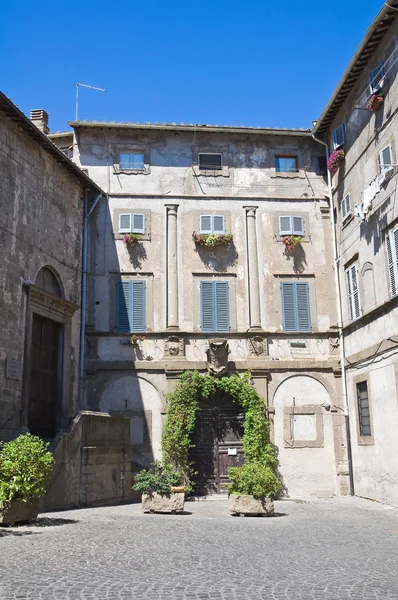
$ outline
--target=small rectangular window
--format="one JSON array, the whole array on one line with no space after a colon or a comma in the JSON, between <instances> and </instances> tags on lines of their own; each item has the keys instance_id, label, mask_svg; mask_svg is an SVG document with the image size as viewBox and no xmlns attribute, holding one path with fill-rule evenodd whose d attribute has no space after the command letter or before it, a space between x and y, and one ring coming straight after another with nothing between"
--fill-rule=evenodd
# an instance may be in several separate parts
<instances>
[{"instance_id":1,"label":"small rectangular window","mask_svg":"<svg viewBox=\"0 0 398 600\"><path fill-rule=\"evenodd\" d=\"M297 164L297 157L293 156L275 156L275 162L276 172L280 172L295 173L298 171Z\"/></svg>"},{"instance_id":2,"label":"small rectangular window","mask_svg":"<svg viewBox=\"0 0 398 600\"><path fill-rule=\"evenodd\" d=\"M201 322L201 330L204 332L226 332L230 330L229 319L229 313L228 282L224 281L200 281Z\"/></svg>"},{"instance_id":3,"label":"small rectangular window","mask_svg":"<svg viewBox=\"0 0 398 600\"><path fill-rule=\"evenodd\" d=\"M398 228L395 229L387 233L386 238L386 246L388 265L391 295L394 297L398 294Z\"/></svg>"},{"instance_id":4,"label":"small rectangular window","mask_svg":"<svg viewBox=\"0 0 398 600\"><path fill-rule=\"evenodd\" d=\"M357 394L358 414L359 426L359 430L360 436L371 436L372 434L371 429L370 410L367 383L368 382L364 381L356 384Z\"/></svg>"},{"instance_id":5,"label":"small rectangular window","mask_svg":"<svg viewBox=\"0 0 398 600\"><path fill-rule=\"evenodd\" d=\"M344 124L341 124L340 126L336 128L333 132L333 143L334 149L336 149L343 145L345 142L345 128Z\"/></svg>"},{"instance_id":6,"label":"small rectangular window","mask_svg":"<svg viewBox=\"0 0 398 600\"><path fill-rule=\"evenodd\" d=\"M222 154L214 153L215 154L209 153L199 153L198 156L199 166L199 170L222 170Z\"/></svg>"},{"instance_id":7,"label":"small rectangular window","mask_svg":"<svg viewBox=\"0 0 398 600\"><path fill-rule=\"evenodd\" d=\"M200 215L200 233L225 233L225 217L222 215Z\"/></svg>"},{"instance_id":8,"label":"small rectangular window","mask_svg":"<svg viewBox=\"0 0 398 600\"><path fill-rule=\"evenodd\" d=\"M352 214L351 207L351 205L350 194L347 194L343 199L340 204L340 208L342 221L344 221L348 216Z\"/></svg>"},{"instance_id":9,"label":"small rectangular window","mask_svg":"<svg viewBox=\"0 0 398 600\"><path fill-rule=\"evenodd\" d=\"M133 152L131 153L120 153L119 162L119 170L144 170L144 152Z\"/></svg>"},{"instance_id":10,"label":"small rectangular window","mask_svg":"<svg viewBox=\"0 0 398 600\"><path fill-rule=\"evenodd\" d=\"M311 332L311 327L309 297L308 282L281 282L282 303L283 321L283 327L285 331L290 332L296 331Z\"/></svg>"},{"instance_id":11,"label":"small rectangular window","mask_svg":"<svg viewBox=\"0 0 398 600\"><path fill-rule=\"evenodd\" d=\"M126 213L119 215L119 233L145 233L145 215L138 213Z\"/></svg>"},{"instance_id":12,"label":"small rectangular window","mask_svg":"<svg viewBox=\"0 0 398 600\"><path fill-rule=\"evenodd\" d=\"M358 269L356 263L347 269L346 274L347 279L348 299L350 316L350 320L353 321L357 319L361 316L361 311L359 290Z\"/></svg>"},{"instance_id":13,"label":"small rectangular window","mask_svg":"<svg viewBox=\"0 0 398 600\"><path fill-rule=\"evenodd\" d=\"M318 173L316 173L320 176L326 176L327 174L327 161L325 156L318 156Z\"/></svg>"},{"instance_id":14,"label":"small rectangular window","mask_svg":"<svg viewBox=\"0 0 398 600\"><path fill-rule=\"evenodd\" d=\"M291 216L279 216L279 236L291 235L304 236L304 221L303 217Z\"/></svg>"},{"instance_id":15,"label":"small rectangular window","mask_svg":"<svg viewBox=\"0 0 398 600\"><path fill-rule=\"evenodd\" d=\"M117 282L116 311L116 330L120 332L142 332L146 330L145 317L145 296L146 290L145 281L121 281Z\"/></svg>"},{"instance_id":16,"label":"small rectangular window","mask_svg":"<svg viewBox=\"0 0 398 600\"><path fill-rule=\"evenodd\" d=\"M371 92L373 93L381 89L383 85L384 81L384 69L383 64L380 63L377 67L370 72L370 80Z\"/></svg>"},{"instance_id":17,"label":"small rectangular window","mask_svg":"<svg viewBox=\"0 0 398 600\"><path fill-rule=\"evenodd\" d=\"M393 170L393 166L392 147L390 143L389 145L382 149L379 155L379 160L378 158L379 163L380 175L382 177L386 176L389 172Z\"/></svg>"}]
</instances>

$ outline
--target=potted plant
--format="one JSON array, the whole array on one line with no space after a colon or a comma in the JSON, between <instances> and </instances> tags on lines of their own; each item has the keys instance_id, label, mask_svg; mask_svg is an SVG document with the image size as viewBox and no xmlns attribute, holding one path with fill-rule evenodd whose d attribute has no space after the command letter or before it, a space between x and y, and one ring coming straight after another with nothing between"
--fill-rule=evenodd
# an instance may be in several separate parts
<instances>
[{"instance_id":1,"label":"potted plant","mask_svg":"<svg viewBox=\"0 0 398 600\"><path fill-rule=\"evenodd\" d=\"M301 236L288 235L283 237L283 242L285 246L286 251L291 253L295 251L301 244L302 238Z\"/></svg>"},{"instance_id":2,"label":"potted plant","mask_svg":"<svg viewBox=\"0 0 398 600\"><path fill-rule=\"evenodd\" d=\"M279 490L281 485L277 477L271 467L267 467L255 462L250 464L250 462L238 467L230 467L228 470L228 475L232 483L227 485L229 510L232 515L261 515L268 516L274 512L273 498Z\"/></svg>"},{"instance_id":3,"label":"potted plant","mask_svg":"<svg viewBox=\"0 0 398 600\"><path fill-rule=\"evenodd\" d=\"M216 246L223 245L225 246L233 243L233 234L218 234L212 233L202 234L198 234L194 231L192 234L192 238L197 245L204 246L212 248Z\"/></svg>"},{"instance_id":4,"label":"potted plant","mask_svg":"<svg viewBox=\"0 0 398 600\"><path fill-rule=\"evenodd\" d=\"M124 242L127 247L131 247L138 243L141 239L141 234L133 233L126 233L123 238Z\"/></svg>"},{"instance_id":5,"label":"potted plant","mask_svg":"<svg viewBox=\"0 0 398 600\"><path fill-rule=\"evenodd\" d=\"M372 94L368 102L367 101L367 106L368 110L376 112L380 107L383 104L384 100L383 96L379 93L375 93L373 94Z\"/></svg>"},{"instance_id":6,"label":"potted plant","mask_svg":"<svg viewBox=\"0 0 398 600\"><path fill-rule=\"evenodd\" d=\"M150 469L144 469L135 476L134 490L142 494L142 503L143 513L148 512L152 513L157 512L176 513L184 510L185 494L184 486L181 486L182 479L180 475L172 469L172 467L159 461L155 461Z\"/></svg>"},{"instance_id":7,"label":"potted plant","mask_svg":"<svg viewBox=\"0 0 398 600\"><path fill-rule=\"evenodd\" d=\"M44 496L52 474L54 461L52 454L48 450L48 444L39 438L30 434L18 436L15 440L0 444L0 525L13 525L17 522L36 519L39 509L39 499Z\"/></svg>"},{"instance_id":8,"label":"potted plant","mask_svg":"<svg viewBox=\"0 0 398 600\"><path fill-rule=\"evenodd\" d=\"M330 155L328 161L328 169L331 174L333 174L337 172L340 167L344 162L345 158L345 154L343 150L341 148L334 150Z\"/></svg>"},{"instance_id":9,"label":"potted plant","mask_svg":"<svg viewBox=\"0 0 398 600\"><path fill-rule=\"evenodd\" d=\"M139 342L145 341L145 339L146 339L144 335L139 335L136 334L132 335L130 343L132 344L130 345L139 345Z\"/></svg>"}]
</instances>

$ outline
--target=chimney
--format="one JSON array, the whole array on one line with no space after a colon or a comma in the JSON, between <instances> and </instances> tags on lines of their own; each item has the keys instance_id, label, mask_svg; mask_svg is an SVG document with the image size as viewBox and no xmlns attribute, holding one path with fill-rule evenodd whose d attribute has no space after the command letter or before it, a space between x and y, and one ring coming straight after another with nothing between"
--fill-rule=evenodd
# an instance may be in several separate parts
<instances>
[{"instance_id":1,"label":"chimney","mask_svg":"<svg viewBox=\"0 0 398 600\"><path fill-rule=\"evenodd\" d=\"M313 120L312 123L312 127L314 128L317 123L317 120Z\"/></svg>"},{"instance_id":2,"label":"chimney","mask_svg":"<svg viewBox=\"0 0 398 600\"><path fill-rule=\"evenodd\" d=\"M48 126L48 122L49 118L48 114L45 110L41 109L35 109L30 111L30 120L35 124L37 128L45 134L49 134L50 130Z\"/></svg>"}]
</instances>

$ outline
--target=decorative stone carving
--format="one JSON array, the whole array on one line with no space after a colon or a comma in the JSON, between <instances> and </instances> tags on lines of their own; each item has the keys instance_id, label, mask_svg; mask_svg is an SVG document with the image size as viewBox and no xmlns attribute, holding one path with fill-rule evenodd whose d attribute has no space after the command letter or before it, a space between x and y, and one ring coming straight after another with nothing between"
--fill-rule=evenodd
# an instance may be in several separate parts
<instances>
[{"instance_id":1,"label":"decorative stone carving","mask_svg":"<svg viewBox=\"0 0 398 600\"><path fill-rule=\"evenodd\" d=\"M98 358L98 338L90 336L86 336L86 358L94 358L92 359Z\"/></svg>"},{"instance_id":2,"label":"decorative stone carving","mask_svg":"<svg viewBox=\"0 0 398 600\"><path fill-rule=\"evenodd\" d=\"M339 339L338 337L336 338L329 338L329 340L330 354L336 354L338 350L339 346Z\"/></svg>"},{"instance_id":3,"label":"decorative stone carving","mask_svg":"<svg viewBox=\"0 0 398 600\"><path fill-rule=\"evenodd\" d=\"M68 301L47 292L33 285L26 285L26 289L28 290L30 300L33 304L41 306L49 311L62 316L71 317L78 308L78 306Z\"/></svg>"},{"instance_id":4,"label":"decorative stone carving","mask_svg":"<svg viewBox=\"0 0 398 600\"><path fill-rule=\"evenodd\" d=\"M184 354L184 338L174 335L172 335L165 339L165 353L171 356L176 356Z\"/></svg>"},{"instance_id":5,"label":"decorative stone carving","mask_svg":"<svg viewBox=\"0 0 398 600\"><path fill-rule=\"evenodd\" d=\"M228 370L228 358L229 350L228 341L224 339L210 339L209 342L209 347L206 351L207 357L207 368L210 374L220 377L226 374Z\"/></svg>"},{"instance_id":6,"label":"decorative stone carving","mask_svg":"<svg viewBox=\"0 0 398 600\"><path fill-rule=\"evenodd\" d=\"M259 356L262 354L268 354L267 341L263 336L256 335L249 338L249 352L251 356Z\"/></svg>"}]
</instances>

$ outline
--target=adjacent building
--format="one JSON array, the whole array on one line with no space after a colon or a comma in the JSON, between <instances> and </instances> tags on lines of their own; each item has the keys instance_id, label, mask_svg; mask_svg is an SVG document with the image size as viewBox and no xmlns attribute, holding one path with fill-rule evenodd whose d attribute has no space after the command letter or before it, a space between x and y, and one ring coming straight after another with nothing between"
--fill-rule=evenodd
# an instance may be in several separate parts
<instances>
[{"instance_id":1,"label":"adjacent building","mask_svg":"<svg viewBox=\"0 0 398 600\"><path fill-rule=\"evenodd\" d=\"M331 191L336 220L337 264L341 292L342 326L344 343L347 404L350 420L354 491L356 495L398 505L398 446L396 433L398 422L398 209L397 182L398 144L398 2L391 2L385 5L372 24L314 129L315 135L327 143L329 152L340 149L345 153L345 161L331 178Z\"/></svg>"}]
</instances>

